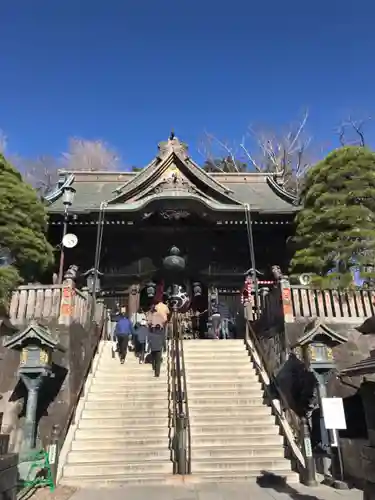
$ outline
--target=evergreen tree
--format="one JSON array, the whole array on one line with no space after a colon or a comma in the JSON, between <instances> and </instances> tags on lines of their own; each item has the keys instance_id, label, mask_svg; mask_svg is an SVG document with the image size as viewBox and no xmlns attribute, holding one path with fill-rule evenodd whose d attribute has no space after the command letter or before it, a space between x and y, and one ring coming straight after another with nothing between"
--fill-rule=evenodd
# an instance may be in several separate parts
<instances>
[{"instance_id":1,"label":"evergreen tree","mask_svg":"<svg viewBox=\"0 0 375 500\"><path fill-rule=\"evenodd\" d=\"M31 186L24 182L20 173L0 154L0 270L0 304L4 305L12 288L24 280L33 281L53 263L53 250L46 238L45 233L47 226L47 216L45 206Z\"/></svg>"},{"instance_id":2,"label":"evergreen tree","mask_svg":"<svg viewBox=\"0 0 375 500\"><path fill-rule=\"evenodd\" d=\"M316 276L317 283L331 284L333 277L336 285L345 286L351 281L350 268L357 267L363 272L369 266L373 266L375 262L375 153L364 147L344 147L329 154L326 158L308 171L301 195L302 209L296 217L296 233L292 241L295 253L291 263L291 273L309 272Z\"/></svg>"}]
</instances>

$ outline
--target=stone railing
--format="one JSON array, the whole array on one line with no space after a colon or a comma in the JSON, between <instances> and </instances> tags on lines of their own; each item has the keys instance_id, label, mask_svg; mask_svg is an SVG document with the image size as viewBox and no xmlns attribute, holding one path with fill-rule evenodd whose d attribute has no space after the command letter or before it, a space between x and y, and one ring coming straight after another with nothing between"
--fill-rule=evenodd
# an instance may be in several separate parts
<instances>
[{"instance_id":1,"label":"stone railing","mask_svg":"<svg viewBox=\"0 0 375 500\"><path fill-rule=\"evenodd\" d=\"M58 323L67 325L74 322L84 325L88 319L91 304L88 293L80 291L71 284L51 285L30 284L18 287L12 295L9 311L9 316L12 324L18 326L26 324L33 320L38 320L42 322L57 321Z\"/></svg>"}]
</instances>

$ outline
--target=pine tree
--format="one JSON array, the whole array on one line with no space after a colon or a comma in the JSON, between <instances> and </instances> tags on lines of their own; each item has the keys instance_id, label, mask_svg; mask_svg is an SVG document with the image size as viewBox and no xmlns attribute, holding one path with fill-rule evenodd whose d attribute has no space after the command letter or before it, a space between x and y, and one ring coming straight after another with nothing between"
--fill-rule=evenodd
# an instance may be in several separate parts
<instances>
[{"instance_id":1,"label":"pine tree","mask_svg":"<svg viewBox=\"0 0 375 500\"><path fill-rule=\"evenodd\" d=\"M325 159L309 170L307 174L301 196L302 209L296 217L296 232L292 242L295 253L290 265L292 273L308 272L316 276L317 282L329 284L333 278L344 286L351 280L350 267L357 267L363 272L369 266L373 266L375 262L375 153L364 147L344 147L329 154ZM336 270L333 274L329 274L332 269Z\"/></svg>"},{"instance_id":2,"label":"pine tree","mask_svg":"<svg viewBox=\"0 0 375 500\"><path fill-rule=\"evenodd\" d=\"M45 234L47 226L47 213L44 205L33 188L23 181L21 174L0 154L0 253L7 254L7 258L0 261L0 305L5 303L12 288L24 280L31 281L35 279L53 263L53 250L46 238Z\"/></svg>"}]
</instances>

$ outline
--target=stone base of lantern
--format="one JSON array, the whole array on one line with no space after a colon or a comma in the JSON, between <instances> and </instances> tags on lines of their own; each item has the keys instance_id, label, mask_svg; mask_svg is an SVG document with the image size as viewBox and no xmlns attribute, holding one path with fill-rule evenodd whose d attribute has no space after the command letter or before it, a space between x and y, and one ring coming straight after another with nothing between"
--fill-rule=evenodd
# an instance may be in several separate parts
<instances>
[{"instance_id":1,"label":"stone base of lantern","mask_svg":"<svg viewBox=\"0 0 375 500\"><path fill-rule=\"evenodd\" d=\"M363 469L364 475L366 479L364 490L363 500L375 500L375 446L364 446L362 452L362 457Z\"/></svg>"}]
</instances>

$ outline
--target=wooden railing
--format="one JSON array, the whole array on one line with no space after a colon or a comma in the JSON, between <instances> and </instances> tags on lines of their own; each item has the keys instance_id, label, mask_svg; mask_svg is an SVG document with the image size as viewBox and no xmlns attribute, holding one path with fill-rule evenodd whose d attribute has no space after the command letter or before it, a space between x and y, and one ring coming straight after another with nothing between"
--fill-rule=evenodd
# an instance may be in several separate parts
<instances>
[{"instance_id":1,"label":"wooden railing","mask_svg":"<svg viewBox=\"0 0 375 500\"><path fill-rule=\"evenodd\" d=\"M24 325L28 323L32 320L47 321L55 320L66 325L73 321L83 325L86 323L90 310L90 301L88 295L73 287L64 285L50 285L30 284L18 287L12 295L9 311L10 320L14 326ZM96 308L95 315L100 315L101 311Z\"/></svg>"},{"instance_id":2,"label":"wooden railing","mask_svg":"<svg viewBox=\"0 0 375 500\"><path fill-rule=\"evenodd\" d=\"M375 314L375 290L366 289L362 289L341 291L329 289L312 289L301 286L291 285L291 298L293 317L323 317L333 321L341 321L349 319L358 320L367 318Z\"/></svg>"}]
</instances>

